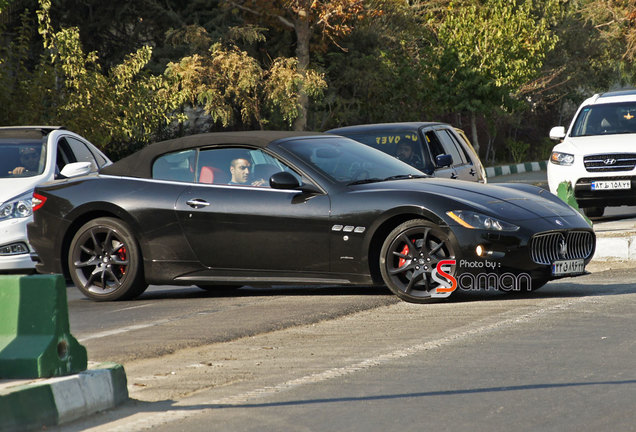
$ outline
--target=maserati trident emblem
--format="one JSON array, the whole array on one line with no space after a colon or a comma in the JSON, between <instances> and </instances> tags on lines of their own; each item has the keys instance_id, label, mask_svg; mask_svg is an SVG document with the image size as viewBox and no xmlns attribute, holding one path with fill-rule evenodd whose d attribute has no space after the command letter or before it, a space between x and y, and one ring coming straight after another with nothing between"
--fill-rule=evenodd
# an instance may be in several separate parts
<instances>
[{"instance_id":1,"label":"maserati trident emblem","mask_svg":"<svg viewBox=\"0 0 636 432\"><path fill-rule=\"evenodd\" d=\"M567 256L568 250L567 244L565 240L563 239L562 239L559 244L559 249L558 253L561 258L565 258Z\"/></svg>"},{"instance_id":2,"label":"maserati trident emblem","mask_svg":"<svg viewBox=\"0 0 636 432\"><path fill-rule=\"evenodd\" d=\"M616 159L612 158L608 158L603 160L604 165L614 165L616 163Z\"/></svg>"}]
</instances>

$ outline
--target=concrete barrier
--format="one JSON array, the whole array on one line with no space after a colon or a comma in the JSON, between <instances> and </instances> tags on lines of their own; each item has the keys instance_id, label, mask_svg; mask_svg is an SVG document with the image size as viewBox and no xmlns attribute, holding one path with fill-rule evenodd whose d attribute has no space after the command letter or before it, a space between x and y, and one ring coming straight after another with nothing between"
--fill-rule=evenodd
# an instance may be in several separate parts
<instances>
[{"instance_id":1,"label":"concrete barrier","mask_svg":"<svg viewBox=\"0 0 636 432\"><path fill-rule=\"evenodd\" d=\"M30 430L40 431L55 426L64 424L122 404L128 400L127 381L123 366L113 363L93 364L87 371L67 376L43 379L23 380L0 380L0 432L22 432Z\"/></svg>"},{"instance_id":2,"label":"concrete barrier","mask_svg":"<svg viewBox=\"0 0 636 432\"><path fill-rule=\"evenodd\" d=\"M70 375L87 369L87 353L85 348L70 334L65 280L59 275L41 275L23 276L0 276L0 378L37 378Z\"/></svg>"}]
</instances>

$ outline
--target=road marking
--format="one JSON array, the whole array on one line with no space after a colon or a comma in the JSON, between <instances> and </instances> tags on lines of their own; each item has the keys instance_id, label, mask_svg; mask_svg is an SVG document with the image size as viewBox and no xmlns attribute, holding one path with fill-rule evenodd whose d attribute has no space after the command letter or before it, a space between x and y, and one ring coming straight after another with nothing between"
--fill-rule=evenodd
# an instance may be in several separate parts
<instances>
[{"instance_id":1,"label":"road marking","mask_svg":"<svg viewBox=\"0 0 636 432\"><path fill-rule=\"evenodd\" d=\"M147 328L167 323L173 321L169 319L163 319L165 320L160 320L143 324L134 325L106 331L92 334L78 339L80 343L90 340L95 339L116 335L128 332Z\"/></svg>"},{"instance_id":2,"label":"road marking","mask_svg":"<svg viewBox=\"0 0 636 432\"><path fill-rule=\"evenodd\" d=\"M146 303L148 304L143 304L141 305L124 308L114 310L109 313L115 313L125 311L142 308L154 305L151 303Z\"/></svg>"},{"instance_id":3,"label":"road marking","mask_svg":"<svg viewBox=\"0 0 636 432\"><path fill-rule=\"evenodd\" d=\"M114 432L133 432L147 430L160 425L177 421L214 410L242 405L253 399L260 399L303 386L323 382L352 374L389 363L396 360L463 341L473 336L488 334L500 329L507 329L519 324L534 320L551 313L561 312L579 304L599 301L599 296L588 296L569 299L562 303L540 308L530 312L512 316L496 322L476 327L469 325L465 326L454 333L431 341L398 349L388 353L382 354L345 366L328 369L321 372L286 381L276 385L258 388L238 394L217 399L206 400L197 395L197 401L194 405L200 406L204 404L207 408L189 409L188 400L183 400L170 406L175 408L164 412L142 413L135 413L125 418L85 430L90 431L108 430ZM179 409L180 404L184 409Z\"/></svg>"}]
</instances>

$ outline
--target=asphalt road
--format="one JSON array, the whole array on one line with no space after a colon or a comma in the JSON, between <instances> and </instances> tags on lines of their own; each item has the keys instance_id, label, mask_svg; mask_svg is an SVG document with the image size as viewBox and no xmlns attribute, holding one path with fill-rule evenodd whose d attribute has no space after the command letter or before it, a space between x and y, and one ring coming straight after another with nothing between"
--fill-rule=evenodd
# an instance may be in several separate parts
<instances>
[{"instance_id":1,"label":"asphalt road","mask_svg":"<svg viewBox=\"0 0 636 432\"><path fill-rule=\"evenodd\" d=\"M536 293L456 293L448 299L422 306L401 302L383 288L306 287L257 289L247 287L230 293L210 293L194 287L152 287L136 301L97 304L82 297L75 288L68 288L71 331L87 348L90 362L115 361L125 365L131 401L121 407L53 430L66 431L266 431L469 431L482 430L561 431L636 430L636 357L636 340L631 330L636 323L636 269L599 271L576 278L553 281Z\"/></svg>"},{"instance_id":2,"label":"asphalt road","mask_svg":"<svg viewBox=\"0 0 636 432\"><path fill-rule=\"evenodd\" d=\"M240 290L236 297L217 297L190 289L151 290L148 297L137 302L97 304L73 298L70 302L72 332L85 344L92 362L123 357L132 400L123 407L52 431L202 431L264 431L509 430L513 427L519 430L633 430L636 426L633 402L636 395L636 341L631 330L636 322L636 270L619 270L552 282L541 290L530 294L466 293L434 304L416 305L400 302L381 290L336 293L335 288L284 290ZM243 327L244 336L229 334L233 326Z\"/></svg>"}]
</instances>

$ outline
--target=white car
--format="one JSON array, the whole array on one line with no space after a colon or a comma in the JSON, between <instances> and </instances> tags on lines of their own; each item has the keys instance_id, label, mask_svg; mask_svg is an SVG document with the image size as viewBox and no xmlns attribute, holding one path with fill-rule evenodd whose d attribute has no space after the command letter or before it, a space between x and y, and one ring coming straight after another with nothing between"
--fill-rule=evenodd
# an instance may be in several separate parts
<instances>
[{"instance_id":1,"label":"white car","mask_svg":"<svg viewBox=\"0 0 636 432\"><path fill-rule=\"evenodd\" d=\"M562 141L553 148L547 168L547 174L550 191L557 195L557 189L562 182L570 182L578 205L588 217L598 217L603 215L606 206L636 205L636 90L626 90L595 95L584 101L578 109L567 132L563 126L554 127L550 132L550 138Z\"/></svg>"},{"instance_id":2,"label":"white car","mask_svg":"<svg viewBox=\"0 0 636 432\"><path fill-rule=\"evenodd\" d=\"M0 273L33 271L35 266L30 257L32 249L27 239L26 225L32 220L32 194L35 186L57 178L69 177L97 170L112 163L99 149L82 137L60 127L38 126L26 127L0 127Z\"/></svg>"}]
</instances>

